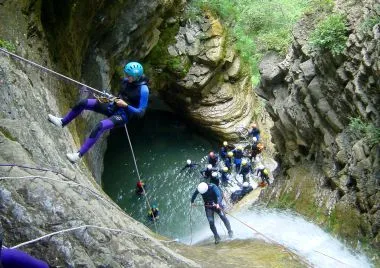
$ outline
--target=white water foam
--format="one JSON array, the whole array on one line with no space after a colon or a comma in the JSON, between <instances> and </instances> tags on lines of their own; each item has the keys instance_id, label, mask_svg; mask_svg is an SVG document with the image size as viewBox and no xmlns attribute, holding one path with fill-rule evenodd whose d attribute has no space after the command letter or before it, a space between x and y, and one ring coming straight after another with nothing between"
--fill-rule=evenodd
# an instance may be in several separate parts
<instances>
[{"instance_id":1,"label":"white water foam","mask_svg":"<svg viewBox=\"0 0 380 268\"><path fill-rule=\"evenodd\" d=\"M308 222L301 217L289 212L256 208L232 215L246 224L247 224L265 236L292 251L308 262L314 267L319 267L323 268L330 267L339 268L358 267L363 268L368 267L372 267L366 256L352 252L348 247L313 223ZM230 223L234 232L234 239L266 239L235 219L229 216ZM211 232L207 224L199 230L193 234L192 243L194 244L210 238ZM223 225L217 219L216 224L219 234L223 235L226 231ZM190 242L187 237L184 242L189 244ZM218 215L214 218L218 219Z\"/></svg>"}]
</instances>

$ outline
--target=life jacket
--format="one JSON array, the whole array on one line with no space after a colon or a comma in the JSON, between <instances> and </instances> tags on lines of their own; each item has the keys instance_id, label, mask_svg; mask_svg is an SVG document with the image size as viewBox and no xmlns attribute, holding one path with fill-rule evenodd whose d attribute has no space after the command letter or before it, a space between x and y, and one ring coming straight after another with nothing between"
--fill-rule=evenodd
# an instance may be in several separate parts
<instances>
[{"instance_id":1,"label":"life jacket","mask_svg":"<svg viewBox=\"0 0 380 268\"><path fill-rule=\"evenodd\" d=\"M148 216L149 216L153 218L153 216L156 218L158 216L159 212L158 208L153 209L153 207L150 211L149 209Z\"/></svg>"},{"instance_id":2,"label":"life jacket","mask_svg":"<svg viewBox=\"0 0 380 268\"><path fill-rule=\"evenodd\" d=\"M136 108L139 107L141 95L141 86L143 85L147 85L149 81L148 77L143 76L137 81L130 83L127 78L122 79L122 84L121 89L119 93L119 97L130 105Z\"/></svg>"},{"instance_id":3,"label":"life jacket","mask_svg":"<svg viewBox=\"0 0 380 268\"><path fill-rule=\"evenodd\" d=\"M143 188L144 184L143 182L139 181L137 183L137 187L139 188Z\"/></svg>"},{"instance_id":4,"label":"life jacket","mask_svg":"<svg viewBox=\"0 0 380 268\"><path fill-rule=\"evenodd\" d=\"M243 151L238 149L237 148L234 152L234 154L235 158L239 158L239 159L243 157Z\"/></svg>"}]
</instances>

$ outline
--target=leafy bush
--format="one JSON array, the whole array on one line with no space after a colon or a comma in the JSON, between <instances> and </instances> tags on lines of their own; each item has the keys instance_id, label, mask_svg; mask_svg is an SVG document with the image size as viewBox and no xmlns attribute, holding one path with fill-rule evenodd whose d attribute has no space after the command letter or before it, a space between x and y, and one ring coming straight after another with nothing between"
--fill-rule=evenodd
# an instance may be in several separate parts
<instances>
[{"instance_id":1,"label":"leafy bush","mask_svg":"<svg viewBox=\"0 0 380 268\"><path fill-rule=\"evenodd\" d=\"M331 51L333 55L338 55L342 53L346 46L346 42L348 38L348 32L346 24L346 20L344 16L339 14L331 14L319 23L318 23L316 28L310 37L310 42L312 46L317 49Z\"/></svg>"},{"instance_id":2,"label":"leafy bush","mask_svg":"<svg viewBox=\"0 0 380 268\"><path fill-rule=\"evenodd\" d=\"M0 39L0 47L1 47L10 52L14 53L16 50L16 48L14 44L8 41Z\"/></svg>"},{"instance_id":3,"label":"leafy bush","mask_svg":"<svg viewBox=\"0 0 380 268\"><path fill-rule=\"evenodd\" d=\"M378 4L375 6L375 10L377 10L372 14L364 20L362 22L359 28L362 32L366 32L372 30L372 29L376 24L380 24L380 16L377 15L376 11L380 13L380 4Z\"/></svg>"},{"instance_id":4,"label":"leafy bush","mask_svg":"<svg viewBox=\"0 0 380 268\"><path fill-rule=\"evenodd\" d=\"M363 122L360 118L350 118L350 120L349 127L352 133L359 139L364 138L369 145L371 146L380 143L380 128L375 127L372 123L367 123Z\"/></svg>"},{"instance_id":5,"label":"leafy bush","mask_svg":"<svg viewBox=\"0 0 380 268\"><path fill-rule=\"evenodd\" d=\"M306 0L274 0L270 1L256 0L193 0L191 3L193 7L191 10L194 14L194 9L201 10L209 10L219 16L223 21L229 25L228 33L230 38L234 42L242 60L248 64L253 75L253 82L259 81L259 76L258 65L264 54L268 51L277 51L284 56L291 41L291 31L294 24L301 16L308 3Z\"/></svg>"},{"instance_id":6,"label":"leafy bush","mask_svg":"<svg viewBox=\"0 0 380 268\"><path fill-rule=\"evenodd\" d=\"M304 11L307 13L331 13L333 10L334 5L334 1L332 0L310 0L307 9Z\"/></svg>"}]
</instances>

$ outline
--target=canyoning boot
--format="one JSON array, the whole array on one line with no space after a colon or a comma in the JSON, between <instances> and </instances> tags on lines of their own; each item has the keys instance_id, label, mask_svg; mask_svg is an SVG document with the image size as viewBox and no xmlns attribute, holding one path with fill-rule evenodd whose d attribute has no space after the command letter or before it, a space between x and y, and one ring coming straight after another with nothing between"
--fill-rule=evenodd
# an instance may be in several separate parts
<instances>
[{"instance_id":1,"label":"canyoning boot","mask_svg":"<svg viewBox=\"0 0 380 268\"><path fill-rule=\"evenodd\" d=\"M215 237L215 244L218 244L221 240L221 239L219 235L218 235L216 236Z\"/></svg>"},{"instance_id":2,"label":"canyoning boot","mask_svg":"<svg viewBox=\"0 0 380 268\"><path fill-rule=\"evenodd\" d=\"M228 233L229 238L233 238L233 232L231 229Z\"/></svg>"},{"instance_id":3,"label":"canyoning boot","mask_svg":"<svg viewBox=\"0 0 380 268\"><path fill-rule=\"evenodd\" d=\"M66 155L68 159L69 159L71 163L76 163L81 157L79 153L80 152L75 152L77 153L67 153Z\"/></svg>"},{"instance_id":4,"label":"canyoning boot","mask_svg":"<svg viewBox=\"0 0 380 268\"><path fill-rule=\"evenodd\" d=\"M63 126L62 119L62 118L57 117L50 114L48 114L48 120L53 124L57 126L61 127Z\"/></svg>"}]
</instances>

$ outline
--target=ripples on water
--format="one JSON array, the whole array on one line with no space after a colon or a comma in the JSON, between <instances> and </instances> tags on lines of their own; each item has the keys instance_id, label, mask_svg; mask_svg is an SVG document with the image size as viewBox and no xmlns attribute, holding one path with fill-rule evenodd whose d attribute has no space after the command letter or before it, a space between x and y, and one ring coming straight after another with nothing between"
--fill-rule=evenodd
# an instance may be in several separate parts
<instances>
[{"instance_id":1,"label":"ripples on water","mask_svg":"<svg viewBox=\"0 0 380 268\"><path fill-rule=\"evenodd\" d=\"M163 115L155 112L148 115L145 119L128 126L129 131L142 180L147 184L147 194L150 204L157 204L160 211L160 218L157 225L157 231L163 235L189 244L192 239L193 243L202 241L212 236L205 215L203 207L190 208L190 198L201 178L199 170L205 167L204 163L196 170L187 170L182 173L178 172L186 163L187 158L199 164L210 150L216 150L217 146L194 133L170 114ZM317 267L370 267L368 260L363 256L358 256L351 252L340 242L323 231L317 226L291 213L254 208L234 215L271 239L295 251ZM138 180L127 138L122 128L112 132L105 157L105 167L103 177L103 187L105 191L125 212L154 230L154 226L147 218L148 209L144 197L135 195L135 188ZM235 234L235 239L263 239L251 230L235 220L230 218L231 224ZM226 236L226 230L216 215L216 226L220 234ZM325 256L323 254L330 256L345 263L345 265ZM197 201L201 204L201 197L197 196ZM192 223L190 227L190 218Z\"/></svg>"}]
</instances>

